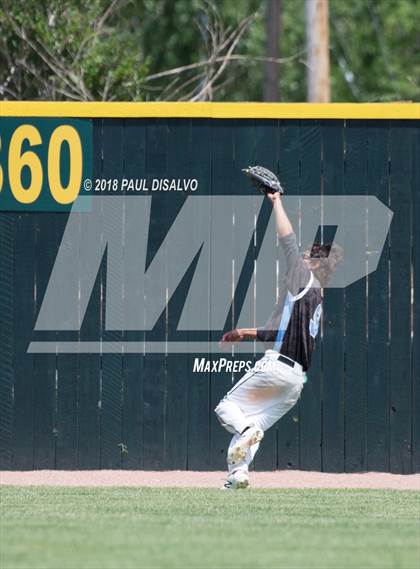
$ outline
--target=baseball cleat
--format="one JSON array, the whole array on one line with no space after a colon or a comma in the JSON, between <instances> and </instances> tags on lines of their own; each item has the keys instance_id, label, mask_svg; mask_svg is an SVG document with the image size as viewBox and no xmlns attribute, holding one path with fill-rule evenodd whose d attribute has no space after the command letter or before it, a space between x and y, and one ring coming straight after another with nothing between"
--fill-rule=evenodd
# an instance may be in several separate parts
<instances>
[{"instance_id":1,"label":"baseball cleat","mask_svg":"<svg viewBox=\"0 0 420 569\"><path fill-rule=\"evenodd\" d=\"M244 472L236 471L229 474L224 485L221 489L224 490L233 490L244 489L249 486L249 480L248 475Z\"/></svg>"},{"instance_id":2,"label":"baseball cleat","mask_svg":"<svg viewBox=\"0 0 420 569\"><path fill-rule=\"evenodd\" d=\"M257 427L249 427L241 436L233 447L233 448L229 450L227 460L228 464L234 465L244 460L250 447L260 442L264 436L264 432Z\"/></svg>"}]
</instances>

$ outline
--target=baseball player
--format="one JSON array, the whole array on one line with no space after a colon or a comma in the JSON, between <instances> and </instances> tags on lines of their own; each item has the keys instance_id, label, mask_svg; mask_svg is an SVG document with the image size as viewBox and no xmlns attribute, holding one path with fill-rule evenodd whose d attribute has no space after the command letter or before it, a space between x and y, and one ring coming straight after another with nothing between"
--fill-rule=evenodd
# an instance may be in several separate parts
<instances>
[{"instance_id":1,"label":"baseball player","mask_svg":"<svg viewBox=\"0 0 420 569\"><path fill-rule=\"evenodd\" d=\"M283 188L275 175L264 167L256 166L244 170L259 191L263 193L272 204L278 237L286 257L287 273L279 292L278 301L266 325L260 328L236 329L224 334L220 344L236 342L246 339L257 340L265 343L265 355L237 382L216 407L215 412L222 426L233 434L227 453L228 474L224 489L240 489L249 486L248 468L253 459L266 430L272 426L296 404L306 381L306 372L309 368L319 326L322 309L321 287L326 285L336 265L342 259L341 248L336 245L316 243L301 255L298 249L296 236L282 203Z\"/></svg>"}]
</instances>

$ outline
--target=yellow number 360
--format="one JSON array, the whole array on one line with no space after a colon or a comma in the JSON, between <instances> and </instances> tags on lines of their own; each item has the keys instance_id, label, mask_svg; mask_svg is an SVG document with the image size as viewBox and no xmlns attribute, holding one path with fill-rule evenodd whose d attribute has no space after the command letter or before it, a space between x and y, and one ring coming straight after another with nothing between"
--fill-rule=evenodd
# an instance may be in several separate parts
<instances>
[{"instance_id":1,"label":"yellow number 360","mask_svg":"<svg viewBox=\"0 0 420 569\"><path fill-rule=\"evenodd\" d=\"M51 193L56 202L64 205L72 203L78 197L82 176L82 149L80 137L76 129L68 124L57 127L53 132L49 141L48 154L48 180ZM31 204L37 200L41 192L44 173L40 158L33 150L22 151L22 145L26 140L31 148L42 144L42 138L37 128L31 125L21 125L14 132L10 141L8 156L8 173L11 192L17 201L24 204ZM70 168L67 186L63 188L60 172L60 165L61 147L64 142L68 143L70 158ZM31 181L29 187L25 188L22 183L22 171L25 166L29 169ZM0 165L0 192L3 185L3 171Z\"/></svg>"}]
</instances>

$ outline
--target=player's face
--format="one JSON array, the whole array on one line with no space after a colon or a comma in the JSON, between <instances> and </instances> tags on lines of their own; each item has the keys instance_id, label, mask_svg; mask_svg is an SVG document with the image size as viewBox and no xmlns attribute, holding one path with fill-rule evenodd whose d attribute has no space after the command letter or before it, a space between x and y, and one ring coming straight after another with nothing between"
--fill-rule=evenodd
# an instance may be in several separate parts
<instances>
[{"instance_id":1,"label":"player's face","mask_svg":"<svg viewBox=\"0 0 420 569\"><path fill-rule=\"evenodd\" d=\"M309 249L303 252L303 259L308 269L312 270L318 267L320 263L319 264L319 259L315 259L311 257L311 252Z\"/></svg>"}]
</instances>

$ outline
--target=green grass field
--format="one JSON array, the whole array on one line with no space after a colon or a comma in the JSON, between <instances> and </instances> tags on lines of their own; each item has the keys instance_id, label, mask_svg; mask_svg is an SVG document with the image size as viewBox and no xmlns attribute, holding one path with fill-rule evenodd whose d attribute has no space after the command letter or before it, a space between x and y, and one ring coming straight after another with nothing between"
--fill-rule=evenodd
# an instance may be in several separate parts
<instances>
[{"instance_id":1,"label":"green grass field","mask_svg":"<svg viewBox=\"0 0 420 569\"><path fill-rule=\"evenodd\" d=\"M265 568L382 568L418 568L420 563L419 548L419 492L359 490L248 490L236 493L202 489L114 488L70 488L2 487L1 495L1 569L60 568Z\"/></svg>"}]
</instances>

